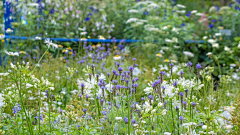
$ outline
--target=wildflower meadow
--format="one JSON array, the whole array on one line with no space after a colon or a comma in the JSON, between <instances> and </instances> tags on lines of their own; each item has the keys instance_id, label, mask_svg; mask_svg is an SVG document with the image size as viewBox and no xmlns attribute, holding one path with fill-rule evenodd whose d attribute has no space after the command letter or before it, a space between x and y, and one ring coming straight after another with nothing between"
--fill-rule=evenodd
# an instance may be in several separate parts
<instances>
[{"instance_id":1,"label":"wildflower meadow","mask_svg":"<svg viewBox=\"0 0 240 135\"><path fill-rule=\"evenodd\" d=\"M0 20L0 57L0 135L7 135L206 135L240 135L240 130L240 0L233 0L203 8L197 7L188 7L184 5L184 1L170 0L40 0L4 0L0 5L0 17L4 19Z\"/></svg>"}]
</instances>

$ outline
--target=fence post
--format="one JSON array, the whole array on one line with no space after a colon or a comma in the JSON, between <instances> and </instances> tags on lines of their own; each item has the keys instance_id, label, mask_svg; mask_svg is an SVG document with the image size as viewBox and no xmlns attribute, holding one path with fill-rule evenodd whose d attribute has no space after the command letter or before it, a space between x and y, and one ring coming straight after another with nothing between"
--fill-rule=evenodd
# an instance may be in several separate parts
<instances>
[{"instance_id":1,"label":"fence post","mask_svg":"<svg viewBox=\"0 0 240 135\"><path fill-rule=\"evenodd\" d=\"M11 15L12 14L11 3L7 0L3 0L3 4L4 18L4 31L5 29L4 34L5 36L9 36L7 35L11 34L6 31L9 29L11 29L12 31L11 22L13 22L13 19ZM0 65L4 65L4 63L3 63L5 60L7 56L5 54L1 53L0 52ZM7 38L5 38L5 44L4 48L8 48L8 44L9 45L7 41ZM1 55L2 54L2 57Z\"/></svg>"}]
</instances>

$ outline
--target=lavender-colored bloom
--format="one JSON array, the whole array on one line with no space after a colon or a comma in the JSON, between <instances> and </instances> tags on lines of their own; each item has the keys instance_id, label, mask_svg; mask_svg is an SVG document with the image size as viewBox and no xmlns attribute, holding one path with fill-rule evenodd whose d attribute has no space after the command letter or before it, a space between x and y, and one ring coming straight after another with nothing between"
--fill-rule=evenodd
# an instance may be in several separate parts
<instances>
[{"instance_id":1,"label":"lavender-colored bloom","mask_svg":"<svg viewBox=\"0 0 240 135\"><path fill-rule=\"evenodd\" d=\"M145 101L145 97L141 97L141 100L144 101Z\"/></svg>"},{"instance_id":2,"label":"lavender-colored bloom","mask_svg":"<svg viewBox=\"0 0 240 135\"><path fill-rule=\"evenodd\" d=\"M115 70L113 70L112 73L115 74L118 72Z\"/></svg>"},{"instance_id":3,"label":"lavender-colored bloom","mask_svg":"<svg viewBox=\"0 0 240 135\"><path fill-rule=\"evenodd\" d=\"M100 101L102 104L104 101L103 97Z\"/></svg>"},{"instance_id":4,"label":"lavender-colored bloom","mask_svg":"<svg viewBox=\"0 0 240 135\"><path fill-rule=\"evenodd\" d=\"M45 91L45 96L48 96L48 90Z\"/></svg>"},{"instance_id":5,"label":"lavender-colored bloom","mask_svg":"<svg viewBox=\"0 0 240 135\"><path fill-rule=\"evenodd\" d=\"M129 71L133 71L133 66L131 66L127 69L129 69Z\"/></svg>"},{"instance_id":6,"label":"lavender-colored bloom","mask_svg":"<svg viewBox=\"0 0 240 135\"><path fill-rule=\"evenodd\" d=\"M179 119L181 122L183 120L183 116L180 116Z\"/></svg>"},{"instance_id":7,"label":"lavender-colored bloom","mask_svg":"<svg viewBox=\"0 0 240 135\"><path fill-rule=\"evenodd\" d=\"M108 77L111 75L108 71L107 74Z\"/></svg>"},{"instance_id":8,"label":"lavender-colored bloom","mask_svg":"<svg viewBox=\"0 0 240 135\"><path fill-rule=\"evenodd\" d=\"M83 108L83 109L84 114L87 110L88 109Z\"/></svg>"},{"instance_id":9,"label":"lavender-colored bloom","mask_svg":"<svg viewBox=\"0 0 240 135\"><path fill-rule=\"evenodd\" d=\"M164 104L165 106L167 103L167 101L165 101Z\"/></svg>"},{"instance_id":10,"label":"lavender-colored bloom","mask_svg":"<svg viewBox=\"0 0 240 135\"><path fill-rule=\"evenodd\" d=\"M174 87L177 87L177 81L174 81L173 84Z\"/></svg>"},{"instance_id":11,"label":"lavender-colored bloom","mask_svg":"<svg viewBox=\"0 0 240 135\"><path fill-rule=\"evenodd\" d=\"M181 102L185 105L188 103L185 101Z\"/></svg>"},{"instance_id":12,"label":"lavender-colored bloom","mask_svg":"<svg viewBox=\"0 0 240 135\"><path fill-rule=\"evenodd\" d=\"M179 73L181 75L185 74L183 73L185 72L181 70Z\"/></svg>"},{"instance_id":13,"label":"lavender-colored bloom","mask_svg":"<svg viewBox=\"0 0 240 135\"><path fill-rule=\"evenodd\" d=\"M18 111L21 111L21 106L22 105L18 104Z\"/></svg>"},{"instance_id":14,"label":"lavender-colored bloom","mask_svg":"<svg viewBox=\"0 0 240 135\"><path fill-rule=\"evenodd\" d=\"M152 100L153 100L153 96L151 95L149 95L148 98Z\"/></svg>"},{"instance_id":15,"label":"lavender-colored bloom","mask_svg":"<svg viewBox=\"0 0 240 135\"><path fill-rule=\"evenodd\" d=\"M160 71L159 73L164 76L166 74L165 71Z\"/></svg>"},{"instance_id":16,"label":"lavender-colored bloom","mask_svg":"<svg viewBox=\"0 0 240 135\"><path fill-rule=\"evenodd\" d=\"M182 92L180 92L179 95L182 96L185 94Z\"/></svg>"},{"instance_id":17,"label":"lavender-colored bloom","mask_svg":"<svg viewBox=\"0 0 240 135\"><path fill-rule=\"evenodd\" d=\"M193 63L189 62L187 64L188 67L192 66L192 64Z\"/></svg>"},{"instance_id":18,"label":"lavender-colored bloom","mask_svg":"<svg viewBox=\"0 0 240 135\"><path fill-rule=\"evenodd\" d=\"M124 70L120 67L118 67L118 71L121 72Z\"/></svg>"},{"instance_id":19,"label":"lavender-colored bloom","mask_svg":"<svg viewBox=\"0 0 240 135\"><path fill-rule=\"evenodd\" d=\"M170 63L169 66L172 67L175 65L172 63Z\"/></svg>"},{"instance_id":20,"label":"lavender-colored bloom","mask_svg":"<svg viewBox=\"0 0 240 135\"><path fill-rule=\"evenodd\" d=\"M54 123L55 125L57 122L57 120L55 120Z\"/></svg>"},{"instance_id":21,"label":"lavender-colored bloom","mask_svg":"<svg viewBox=\"0 0 240 135\"><path fill-rule=\"evenodd\" d=\"M13 109L12 109L14 114L17 113L15 106L14 105Z\"/></svg>"},{"instance_id":22,"label":"lavender-colored bloom","mask_svg":"<svg viewBox=\"0 0 240 135\"><path fill-rule=\"evenodd\" d=\"M201 69L201 65L199 64L197 64L196 67L197 69Z\"/></svg>"},{"instance_id":23,"label":"lavender-colored bloom","mask_svg":"<svg viewBox=\"0 0 240 135\"><path fill-rule=\"evenodd\" d=\"M125 124L128 124L128 118L126 117L124 118Z\"/></svg>"},{"instance_id":24,"label":"lavender-colored bloom","mask_svg":"<svg viewBox=\"0 0 240 135\"><path fill-rule=\"evenodd\" d=\"M102 111L103 115L106 115L108 113L106 111Z\"/></svg>"},{"instance_id":25,"label":"lavender-colored bloom","mask_svg":"<svg viewBox=\"0 0 240 135\"><path fill-rule=\"evenodd\" d=\"M131 59L135 62L136 60L136 58Z\"/></svg>"},{"instance_id":26,"label":"lavender-colored bloom","mask_svg":"<svg viewBox=\"0 0 240 135\"><path fill-rule=\"evenodd\" d=\"M193 101L191 104L193 107L196 106L196 103Z\"/></svg>"},{"instance_id":27,"label":"lavender-colored bloom","mask_svg":"<svg viewBox=\"0 0 240 135\"><path fill-rule=\"evenodd\" d=\"M89 95L86 95L86 99L90 98L89 97Z\"/></svg>"},{"instance_id":28,"label":"lavender-colored bloom","mask_svg":"<svg viewBox=\"0 0 240 135\"><path fill-rule=\"evenodd\" d=\"M136 123L135 119L132 119L132 123L135 124Z\"/></svg>"}]
</instances>

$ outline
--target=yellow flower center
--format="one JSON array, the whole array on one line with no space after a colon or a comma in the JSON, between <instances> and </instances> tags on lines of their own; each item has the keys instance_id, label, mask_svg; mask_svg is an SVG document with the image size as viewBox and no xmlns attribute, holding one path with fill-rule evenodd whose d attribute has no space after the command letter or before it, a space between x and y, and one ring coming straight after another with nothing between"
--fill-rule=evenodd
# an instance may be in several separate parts
<instances>
[{"instance_id":1,"label":"yellow flower center","mask_svg":"<svg viewBox=\"0 0 240 135\"><path fill-rule=\"evenodd\" d=\"M165 59L165 62L169 62L169 60L167 59Z\"/></svg>"},{"instance_id":2,"label":"yellow flower center","mask_svg":"<svg viewBox=\"0 0 240 135\"><path fill-rule=\"evenodd\" d=\"M71 47L68 47L68 50L71 50Z\"/></svg>"},{"instance_id":3,"label":"yellow flower center","mask_svg":"<svg viewBox=\"0 0 240 135\"><path fill-rule=\"evenodd\" d=\"M232 106L229 107L232 108Z\"/></svg>"},{"instance_id":4,"label":"yellow flower center","mask_svg":"<svg viewBox=\"0 0 240 135\"><path fill-rule=\"evenodd\" d=\"M117 57L121 57L118 55L114 56Z\"/></svg>"},{"instance_id":5,"label":"yellow flower center","mask_svg":"<svg viewBox=\"0 0 240 135\"><path fill-rule=\"evenodd\" d=\"M72 52L68 53L71 55L74 53Z\"/></svg>"},{"instance_id":6,"label":"yellow flower center","mask_svg":"<svg viewBox=\"0 0 240 135\"><path fill-rule=\"evenodd\" d=\"M64 46L61 45L57 45L61 48Z\"/></svg>"}]
</instances>

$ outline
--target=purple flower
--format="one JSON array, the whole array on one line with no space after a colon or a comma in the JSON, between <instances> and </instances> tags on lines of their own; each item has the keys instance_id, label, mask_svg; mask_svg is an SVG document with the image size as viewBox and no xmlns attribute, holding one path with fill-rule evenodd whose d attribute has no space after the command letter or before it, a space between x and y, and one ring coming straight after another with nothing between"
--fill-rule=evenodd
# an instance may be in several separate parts
<instances>
[{"instance_id":1,"label":"purple flower","mask_svg":"<svg viewBox=\"0 0 240 135\"><path fill-rule=\"evenodd\" d=\"M182 75L184 74L184 71L180 71L179 74Z\"/></svg>"},{"instance_id":2,"label":"purple flower","mask_svg":"<svg viewBox=\"0 0 240 135\"><path fill-rule=\"evenodd\" d=\"M129 71L133 71L133 66L131 66L127 69L129 69Z\"/></svg>"},{"instance_id":3,"label":"purple flower","mask_svg":"<svg viewBox=\"0 0 240 135\"><path fill-rule=\"evenodd\" d=\"M132 119L132 123L135 124L136 123L135 119Z\"/></svg>"},{"instance_id":4,"label":"purple flower","mask_svg":"<svg viewBox=\"0 0 240 135\"><path fill-rule=\"evenodd\" d=\"M196 103L193 101L191 104L193 107L196 106Z\"/></svg>"},{"instance_id":5,"label":"purple flower","mask_svg":"<svg viewBox=\"0 0 240 135\"><path fill-rule=\"evenodd\" d=\"M166 74L165 71L160 71L159 73L164 76Z\"/></svg>"},{"instance_id":6,"label":"purple flower","mask_svg":"<svg viewBox=\"0 0 240 135\"><path fill-rule=\"evenodd\" d=\"M13 109L12 109L14 114L17 113L15 106L14 105Z\"/></svg>"},{"instance_id":7,"label":"purple flower","mask_svg":"<svg viewBox=\"0 0 240 135\"><path fill-rule=\"evenodd\" d=\"M118 71L121 72L124 70L120 67L118 67Z\"/></svg>"},{"instance_id":8,"label":"purple flower","mask_svg":"<svg viewBox=\"0 0 240 135\"><path fill-rule=\"evenodd\" d=\"M54 123L55 125L57 122L57 120L55 120Z\"/></svg>"},{"instance_id":9,"label":"purple flower","mask_svg":"<svg viewBox=\"0 0 240 135\"><path fill-rule=\"evenodd\" d=\"M135 62L136 60L136 58L131 59Z\"/></svg>"},{"instance_id":10,"label":"purple flower","mask_svg":"<svg viewBox=\"0 0 240 135\"><path fill-rule=\"evenodd\" d=\"M183 116L180 116L179 119L181 122L183 120Z\"/></svg>"},{"instance_id":11,"label":"purple flower","mask_svg":"<svg viewBox=\"0 0 240 135\"><path fill-rule=\"evenodd\" d=\"M83 108L83 109L84 114L87 110L88 109Z\"/></svg>"},{"instance_id":12,"label":"purple flower","mask_svg":"<svg viewBox=\"0 0 240 135\"><path fill-rule=\"evenodd\" d=\"M179 95L182 96L185 94L182 92L180 92Z\"/></svg>"},{"instance_id":13,"label":"purple flower","mask_svg":"<svg viewBox=\"0 0 240 135\"><path fill-rule=\"evenodd\" d=\"M169 66L172 67L175 65L172 63L170 63Z\"/></svg>"},{"instance_id":14,"label":"purple flower","mask_svg":"<svg viewBox=\"0 0 240 135\"><path fill-rule=\"evenodd\" d=\"M85 86L83 82L81 85L81 87L83 87L84 89Z\"/></svg>"},{"instance_id":15,"label":"purple flower","mask_svg":"<svg viewBox=\"0 0 240 135\"><path fill-rule=\"evenodd\" d=\"M113 70L112 73L115 74L118 72L115 70Z\"/></svg>"},{"instance_id":16,"label":"purple flower","mask_svg":"<svg viewBox=\"0 0 240 135\"><path fill-rule=\"evenodd\" d=\"M125 124L128 124L128 118L126 117L124 118Z\"/></svg>"},{"instance_id":17,"label":"purple flower","mask_svg":"<svg viewBox=\"0 0 240 135\"><path fill-rule=\"evenodd\" d=\"M153 100L153 96L151 95L149 95L148 98L152 100Z\"/></svg>"},{"instance_id":18,"label":"purple flower","mask_svg":"<svg viewBox=\"0 0 240 135\"><path fill-rule=\"evenodd\" d=\"M108 71L107 74L108 77L111 75Z\"/></svg>"},{"instance_id":19,"label":"purple flower","mask_svg":"<svg viewBox=\"0 0 240 135\"><path fill-rule=\"evenodd\" d=\"M174 81L173 84L174 87L177 87L177 81Z\"/></svg>"},{"instance_id":20,"label":"purple flower","mask_svg":"<svg viewBox=\"0 0 240 135\"><path fill-rule=\"evenodd\" d=\"M141 100L144 101L145 101L145 97L141 97Z\"/></svg>"},{"instance_id":21,"label":"purple flower","mask_svg":"<svg viewBox=\"0 0 240 135\"><path fill-rule=\"evenodd\" d=\"M197 64L196 67L197 69L201 69L201 65L199 64Z\"/></svg>"},{"instance_id":22,"label":"purple flower","mask_svg":"<svg viewBox=\"0 0 240 135\"><path fill-rule=\"evenodd\" d=\"M185 105L188 103L185 101L181 102Z\"/></svg>"},{"instance_id":23,"label":"purple flower","mask_svg":"<svg viewBox=\"0 0 240 135\"><path fill-rule=\"evenodd\" d=\"M193 63L189 62L187 64L188 67L192 66L192 64Z\"/></svg>"},{"instance_id":24,"label":"purple flower","mask_svg":"<svg viewBox=\"0 0 240 135\"><path fill-rule=\"evenodd\" d=\"M108 113L106 111L102 111L103 115L106 115Z\"/></svg>"},{"instance_id":25,"label":"purple flower","mask_svg":"<svg viewBox=\"0 0 240 135\"><path fill-rule=\"evenodd\" d=\"M18 104L18 111L21 111L21 106L22 105Z\"/></svg>"}]
</instances>

